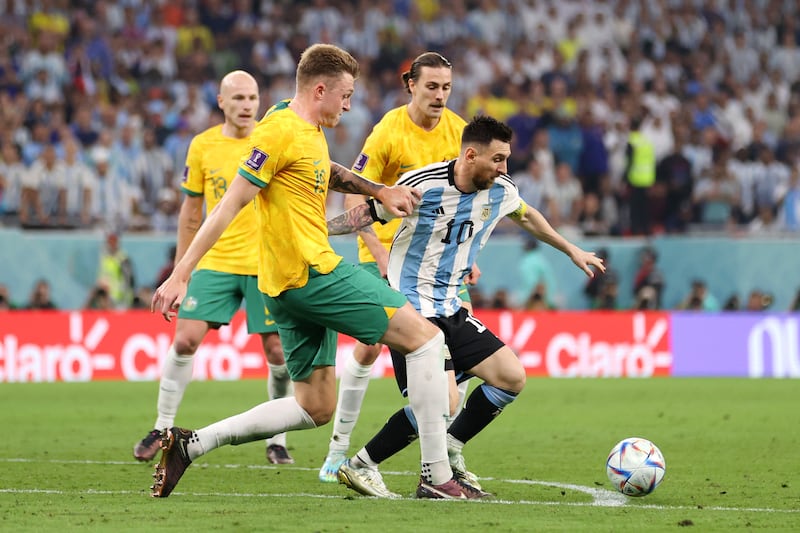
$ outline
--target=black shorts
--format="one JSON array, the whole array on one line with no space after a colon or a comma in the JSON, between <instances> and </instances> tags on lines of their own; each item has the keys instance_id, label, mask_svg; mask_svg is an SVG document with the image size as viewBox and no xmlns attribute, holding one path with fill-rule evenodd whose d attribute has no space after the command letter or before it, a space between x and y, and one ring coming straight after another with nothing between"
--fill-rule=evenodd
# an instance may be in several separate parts
<instances>
[{"instance_id":1,"label":"black shorts","mask_svg":"<svg viewBox=\"0 0 800 533\"><path fill-rule=\"evenodd\" d=\"M472 378L468 371L503 347L504 343L476 318L462 307L456 314L445 318L428 318L428 320L438 327L444 334L451 358L445 361L445 370L455 370L457 383ZM405 356L394 350L390 350L397 383L403 396L407 396L407 377Z\"/></svg>"}]
</instances>

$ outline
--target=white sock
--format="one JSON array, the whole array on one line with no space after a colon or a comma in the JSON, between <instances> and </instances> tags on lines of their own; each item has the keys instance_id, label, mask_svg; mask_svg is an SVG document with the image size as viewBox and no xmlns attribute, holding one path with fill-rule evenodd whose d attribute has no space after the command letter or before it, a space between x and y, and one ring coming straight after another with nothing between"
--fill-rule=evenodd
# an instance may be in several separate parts
<instances>
[{"instance_id":1,"label":"white sock","mask_svg":"<svg viewBox=\"0 0 800 533\"><path fill-rule=\"evenodd\" d=\"M449 397L447 377L444 368L443 348L444 344L444 334L439 330L435 337L416 350L406 355L408 396L411 407L417 422L421 453L422 475L429 483L442 484L451 479L452 473L448 459L446 441L446 423L449 413Z\"/></svg>"},{"instance_id":2,"label":"white sock","mask_svg":"<svg viewBox=\"0 0 800 533\"><path fill-rule=\"evenodd\" d=\"M447 423L448 429L450 426L463 409L464 403L469 386L469 380L461 382L457 385L458 395L458 403L455 411L453 415L449 417Z\"/></svg>"},{"instance_id":3,"label":"white sock","mask_svg":"<svg viewBox=\"0 0 800 533\"><path fill-rule=\"evenodd\" d=\"M448 433L447 436L447 445L448 455L451 456L460 455L463 449L464 443L460 441Z\"/></svg>"},{"instance_id":4,"label":"white sock","mask_svg":"<svg viewBox=\"0 0 800 533\"><path fill-rule=\"evenodd\" d=\"M361 365L352 354L345 362L340 380L336 412L334 420L332 437L329 446L329 452L346 452L349 447L351 434L359 416L361 407L370 379L372 365Z\"/></svg>"},{"instance_id":5,"label":"white sock","mask_svg":"<svg viewBox=\"0 0 800 533\"><path fill-rule=\"evenodd\" d=\"M267 384L268 394L270 400L277 399L292 395L293 391L293 385L287 369L286 364L275 365L268 362L269 374Z\"/></svg>"},{"instance_id":6,"label":"white sock","mask_svg":"<svg viewBox=\"0 0 800 533\"><path fill-rule=\"evenodd\" d=\"M285 364L275 365L268 362L269 374L267 383L268 395L269 400L279 399L293 394L293 385ZM286 434L284 432L267 439L266 446L275 445L286 447Z\"/></svg>"},{"instance_id":7,"label":"white sock","mask_svg":"<svg viewBox=\"0 0 800 533\"><path fill-rule=\"evenodd\" d=\"M358 468L366 467L377 468L378 464L371 457L365 447L364 447L351 458L351 464Z\"/></svg>"},{"instance_id":8,"label":"white sock","mask_svg":"<svg viewBox=\"0 0 800 533\"><path fill-rule=\"evenodd\" d=\"M170 346L162 368L157 405L158 415L154 428L159 429L169 428L173 426L176 415L186 388L192 377L194 355L185 356L176 353L174 346Z\"/></svg>"},{"instance_id":9,"label":"white sock","mask_svg":"<svg viewBox=\"0 0 800 533\"><path fill-rule=\"evenodd\" d=\"M263 439L291 430L309 429L317 426L313 420L303 408L299 405L294 397L287 397L260 404L247 411L212 424L196 431L199 441L197 445L190 444L188 448L190 458L193 459L223 445L229 444L236 445Z\"/></svg>"}]
</instances>

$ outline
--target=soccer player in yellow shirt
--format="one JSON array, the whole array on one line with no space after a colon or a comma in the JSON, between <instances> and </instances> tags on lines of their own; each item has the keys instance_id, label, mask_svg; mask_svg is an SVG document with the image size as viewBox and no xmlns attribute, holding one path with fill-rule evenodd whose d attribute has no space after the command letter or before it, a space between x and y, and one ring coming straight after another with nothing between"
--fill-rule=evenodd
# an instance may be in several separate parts
<instances>
[{"instance_id":1,"label":"soccer player in yellow shirt","mask_svg":"<svg viewBox=\"0 0 800 533\"><path fill-rule=\"evenodd\" d=\"M160 431L172 427L185 390L192 377L194 354L210 328L217 328L228 323L245 300L248 332L259 334L269 367L268 392L270 399L281 398L291 394L291 383L276 325L264 304L257 285L259 251L253 228L258 224L255 209L244 209L234 219L219 239L198 263L179 311L174 339L164 360L157 404L158 415L153 430L134 446L133 456L140 461L151 461L161 446ZM234 71L222 78L217 102L224 115L224 123L210 128L197 135L190 144L181 188L186 195L180 212L175 262L180 261L202 224L204 203L208 213L219 203L238 170L238 159L230 155L245 152L250 146L250 136L255 126L259 105L259 92L256 80L246 71ZM286 448L286 436L284 432L267 440L267 459L274 464L294 462Z\"/></svg>"},{"instance_id":2,"label":"soccer player in yellow shirt","mask_svg":"<svg viewBox=\"0 0 800 533\"><path fill-rule=\"evenodd\" d=\"M466 122L446 106L452 87L452 64L439 53L428 51L416 57L402 77L405 88L411 97L409 103L388 111L373 128L352 168L356 172L374 182L391 186L405 173L431 163L455 159L460 151L461 136ZM352 432L356 423L370 378L371 369L382 348L380 344L369 345L358 342L351 357L347 359L341 372L336 413L333 422L333 431L327 456L319 472L321 482L338 482L337 471L345 460ZM387 270L388 252L401 219L396 219L384 225L376 223L359 232L358 243L360 265L379 278L385 278ZM348 195L345 199L345 209L351 209L367 199L359 195ZM468 302L468 292L462 286L461 298ZM468 383L459 388L465 393ZM453 403L462 403L456 398Z\"/></svg>"},{"instance_id":3,"label":"soccer player in yellow shirt","mask_svg":"<svg viewBox=\"0 0 800 533\"><path fill-rule=\"evenodd\" d=\"M409 399L419 425L421 460L420 492L461 499L486 495L454 477L447 458L445 421L449 410L447 379L444 368L444 337L441 331L422 317L401 294L364 270L346 262L335 253L328 239L325 205L328 189L373 196L397 217L410 214L420 195L410 187L389 187L375 184L330 161L323 127L336 127L343 113L349 110L360 66L350 54L334 45L314 44L302 53L296 72L296 92L292 99L274 105L257 126L251 138L252 146L223 199L210 214L172 274L155 292L151 306L170 320L186 295L186 286L194 266L219 237L237 213L254 201L260 220L255 232L260 242L259 289L279 329L295 396L273 400L195 431L176 427L162 431L162 456L155 470L152 496L167 497L193 460L220 446L255 441L284 431L313 428L330 420L336 405L335 357L338 331L370 344L382 342L406 356Z\"/></svg>"}]
</instances>

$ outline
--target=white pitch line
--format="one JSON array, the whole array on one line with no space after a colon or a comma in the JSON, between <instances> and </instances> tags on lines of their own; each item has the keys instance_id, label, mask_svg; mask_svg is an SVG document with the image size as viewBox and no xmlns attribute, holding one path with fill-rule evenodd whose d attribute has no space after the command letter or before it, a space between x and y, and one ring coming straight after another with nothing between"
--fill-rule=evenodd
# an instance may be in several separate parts
<instances>
[{"instance_id":1,"label":"white pitch line","mask_svg":"<svg viewBox=\"0 0 800 533\"><path fill-rule=\"evenodd\" d=\"M342 495L326 495L315 493L227 493L205 492L182 492L176 491L171 494L189 497L219 497L242 498L289 498L342 499ZM67 491L51 489L20 489L0 488L0 494L42 494L65 495L141 495L143 491L109 491L91 489L84 491ZM593 502L569 502L518 500L505 500L492 499L488 500L474 500L473 504L496 505L566 506L573 507L594 507L603 506ZM736 512L787 513L800 513L798 509L749 508L710 506L704 506L702 510L709 511ZM676 506L654 505L645 504L627 508L631 509L664 510L698 510L697 506ZM530 480L496 480L500 481L559 486L568 486L564 484ZM413 497L403 497L392 501L421 501ZM435 502L451 502L455 500L425 500ZM380 498L360 497L358 498L371 500Z\"/></svg>"},{"instance_id":2,"label":"white pitch line","mask_svg":"<svg viewBox=\"0 0 800 533\"><path fill-rule=\"evenodd\" d=\"M630 500L626 496L611 490L559 482L539 480L519 480L482 477L480 479L516 484L547 486L580 492L592 496L593 502L565 502L522 500L476 500L482 504L509 505L562 506L585 507L618 507L627 505ZM176 492L172 494L199 497L270 498L290 498L303 497L319 499L342 499L342 495L326 495L315 493L210 493ZM16 494L95 495L140 495L145 491L106 491L91 489L84 491L65 491L54 489L28 489L0 488L0 493ZM221 469L292 470L318 472L317 468L283 465L279 466L268 465L223 464L193 463L196 469ZM143 464L136 461L61 460L53 459L42 460L23 458L0 458L0 463L31 463L42 462L56 464L137 465ZM703 506L702 510L727 512L800 513L800 509L753 508L713 506ZM698 510L698 506L687 506L683 505L671 506L648 504L638 504L627 508L654 510ZM418 472L382 471L382 475L417 476ZM400 500L417 501L417 498L401 498Z\"/></svg>"}]
</instances>

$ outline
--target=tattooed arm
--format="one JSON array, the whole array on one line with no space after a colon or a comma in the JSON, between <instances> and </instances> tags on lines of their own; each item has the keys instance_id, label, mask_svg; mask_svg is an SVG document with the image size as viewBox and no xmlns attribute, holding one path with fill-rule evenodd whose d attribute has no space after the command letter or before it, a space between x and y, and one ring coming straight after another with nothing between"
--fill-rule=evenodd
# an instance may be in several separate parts
<instances>
[{"instance_id":1,"label":"tattooed arm","mask_svg":"<svg viewBox=\"0 0 800 533\"><path fill-rule=\"evenodd\" d=\"M327 221L328 231L329 235L339 235L353 232L370 225L374 222L380 220L377 216L373 205L369 202L364 202Z\"/></svg>"},{"instance_id":2,"label":"tattooed arm","mask_svg":"<svg viewBox=\"0 0 800 533\"><path fill-rule=\"evenodd\" d=\"M397 186L389 187L372 182L352 172L338 163L332 162L329 184L330 189L340 192L350 194L356 193L374 197L378 200L395 216L406 216L412 212L414 207L421 197L419 191L407 186Z\"/></svg>"}]
</instances>

